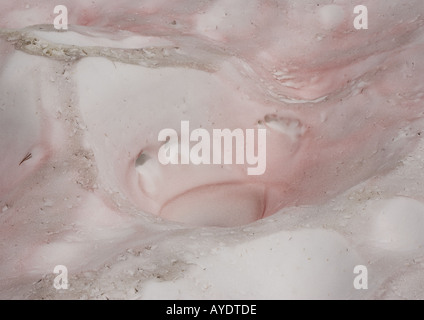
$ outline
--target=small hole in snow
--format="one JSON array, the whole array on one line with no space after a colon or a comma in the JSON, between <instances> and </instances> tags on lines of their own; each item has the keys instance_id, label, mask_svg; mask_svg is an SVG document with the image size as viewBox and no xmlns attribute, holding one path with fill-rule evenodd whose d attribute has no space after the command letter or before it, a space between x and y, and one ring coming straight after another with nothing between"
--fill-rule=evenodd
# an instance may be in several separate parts
<instances>
[{"instance_id":1,"label":"small hole in snow","mask_svg":"<svg viewBox=\"0 0 424 320\"><path fill-rule=\"evenodd\" d=\"M142 152L138 158L137 157L136 163L136 167L144 165L150 158L147 154L143 153Z\"/></svg>"}]
</instances>

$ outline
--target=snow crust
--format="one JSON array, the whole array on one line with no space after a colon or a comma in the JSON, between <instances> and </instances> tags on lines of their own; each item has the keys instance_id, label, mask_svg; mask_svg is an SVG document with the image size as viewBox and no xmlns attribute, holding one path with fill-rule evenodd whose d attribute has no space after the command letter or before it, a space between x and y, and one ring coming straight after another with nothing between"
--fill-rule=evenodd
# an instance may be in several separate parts
<instances>
[{"instance_id":1,"label":"snow crust","mask_svg":"<svg viewBox=\"0 0 424 320\"><path fill-rule=\"evenodd\" d=\"M52 30L52 1L0 2L0 151L0 298L16 299L424 299L424 165L423 118L424 112L423 1L364 1L373 13L373 28L361 34L352 30L353 8L342 1L294 1L174 1L143 1L139 7L132 1L103 1L63 1L76 13L70 16L71 29L66 33ZM177 127L184 116L196 127L267 127L269 132L268 174L256 179L247 178L242 167L160 167L156 161L158 130ZM53 286L55 265L68 266L70 289L57 291ZM368 290L354 289L354 267L362 264L368 268ZM140 151L150 155L140 162ZM261 218L265 202L269 211Z\"/></svg>"}]
</instances>

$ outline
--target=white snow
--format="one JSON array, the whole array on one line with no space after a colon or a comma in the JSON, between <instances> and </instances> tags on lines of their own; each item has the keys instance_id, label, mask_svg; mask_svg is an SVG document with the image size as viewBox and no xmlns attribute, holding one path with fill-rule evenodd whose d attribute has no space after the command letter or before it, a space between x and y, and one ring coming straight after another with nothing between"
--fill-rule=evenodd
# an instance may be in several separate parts
<instances>
[{"instance_id":1,"label":"white snow","mask_svg":"<svg viewBox=\"0 0 424 320\"><path fill-rule=\"evenodd\" d=\"M345 20L345 14L344 10L341 6L335 5L328 5L321 7L318 12L319 12L320 21L324 28L327 29L331 29L336 27Z\"/></svg>"},{"instance_id":2,"label":"white snow","mask_svg":"<svg viewBox=\"0 0 424 320\"><path fill-rule=\"evenodd\" d=\"M0 298L7 299L367 299L424 299L424 214L423 51L422 26L418 16L423 10L422 2L366 1L372 12L381 12L366 36L348 30L349 4L336 1L281 1L279 8L256 1L176 2L172 7L168 1L144 1L145 7L139 8L131 1L99 1L89 6L75 1L78 16L69 19L87 26L71 28L67 34L26 28L22 39L39 38L41 43L17 50L3 36L12 28L47 23L52 16L46 0L33 7L1 5L0 108ZM244 169L221 165L204 170L200 166L161 167L156 160L159 129L179 127L181 118L188 116L193 127L267 127L269 131L270 161L268 174L258 180L243 176ZM69 290L57 290L53 287L54 267L63 264L69 269ZM360 265L368 267L368 290L356 290L354 267ZM92 48L79 60L83 48L76 48L74 59L66 59L66 46ZM125 30L114 33L93 29L110 26L117 19ZM43 42L58 52L57 60L42 54ZM97 9L111 13L109 17L97 13L87 18L81 12ZM158 47L142 54L126 49ZM274 214L260 219L270 203ZM122 8L127 8L132 18L122 20ZM180 43L182 48L163 49ZM31 158L19 165L30 152Z\"/></svg>"}]
</instances>

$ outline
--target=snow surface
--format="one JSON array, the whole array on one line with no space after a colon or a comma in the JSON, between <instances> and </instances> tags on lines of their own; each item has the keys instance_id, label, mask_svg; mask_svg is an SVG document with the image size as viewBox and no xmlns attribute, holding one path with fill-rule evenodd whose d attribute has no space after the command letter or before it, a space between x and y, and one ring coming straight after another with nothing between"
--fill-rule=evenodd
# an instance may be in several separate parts
<instances>
[{"instance_id":1,"label":"snow surface","mask_svg":"<svg viewBox=\"0 0 424 320\"><path fill-rule=\"evenodd\" d=\"M354 14L346 1L286 1L195 1L179 0L172 6L166 1L143 1L139 7L133 1L63 1L75 14L70 16L71 29L65 33L52 30L52 1L13 2L0 2L0 114L0 298L19 299L424 299L424 143L423 139L424 81L422 1L364 1L372 12L379 12L366 36L351 31ZM196 167L162 168L155 160L158 129L178 128L182 115L190 117L190 123L198 127L267 127L269 131L269 167L266 176L255 179L247 178L242 167ZM69 290L56 290L53 286L55 265L66 265L69 271ZM367 266L369 277L368 290L356 290L353 285L356 265ZM256 221L266 202L270 208L265 218ZM151 156L140 162L140 150L147 151ZM20 163L30 152L31 158Z\"/></svg>"}]
</instances>

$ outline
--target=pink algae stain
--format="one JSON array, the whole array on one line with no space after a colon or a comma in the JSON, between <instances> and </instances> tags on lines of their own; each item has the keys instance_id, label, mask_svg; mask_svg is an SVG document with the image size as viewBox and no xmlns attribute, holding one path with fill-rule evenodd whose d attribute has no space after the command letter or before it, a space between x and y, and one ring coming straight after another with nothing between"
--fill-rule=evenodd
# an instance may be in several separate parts
<instances>
[{"instance_id":1,"label":"pink algae stain","mask_svg":"<svg viewBox=\"0 0 424 320\"><path fill-rule=\"evenodd\" d=\"M78 25L86 26L90 26L95 25L101 16L99 16L96 10L88 9L84 9L80 11L78 15L77 22Z\"/></svg>"}]
</instances>

